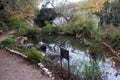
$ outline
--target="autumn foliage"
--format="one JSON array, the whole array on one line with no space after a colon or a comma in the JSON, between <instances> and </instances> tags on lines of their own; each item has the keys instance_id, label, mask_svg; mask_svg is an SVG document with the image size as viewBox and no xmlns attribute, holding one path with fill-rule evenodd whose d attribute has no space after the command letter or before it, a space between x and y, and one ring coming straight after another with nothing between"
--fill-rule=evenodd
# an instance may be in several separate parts
<instances>
[{"instance_id":1,"label":"autumn foliage","mask_svg":"<svg viewBox=\"0 0 120 80\"><path fill-rule=\"evenodd\" d=\"M86 9L92 12L97 12L101 11L104 7L104 4L106 0L88 0L86 1L85 1L81 4L80 4L79 8L82 9Z\"/></svg>"}]
</instances>

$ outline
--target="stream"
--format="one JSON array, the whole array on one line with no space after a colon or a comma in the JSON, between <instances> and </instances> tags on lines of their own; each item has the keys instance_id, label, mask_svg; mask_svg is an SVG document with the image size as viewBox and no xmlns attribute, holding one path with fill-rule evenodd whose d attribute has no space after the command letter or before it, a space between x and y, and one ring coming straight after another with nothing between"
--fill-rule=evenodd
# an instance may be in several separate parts
<instances>
[{"instance_id":1,"label":"stream","mask_svg":"<svg viewBox=\"0 0 120 80\"><path fill-rule=\"evenodd\" d=\"M76 66L74 70L77 69L79 70L79 67L82 63L89 64L89 63L91 60L91 56L88 54L89 50L85 48L83 48L80 44L80 40L75 39L74 37L68 36L49 36L45 35L47 36L42 36L40 40L39 41L39 42L43 42L43 43L47 44L46 55L50 54L51 55L60 55L60 47L59 47L62 43L64 44L63 47L67 50L69 51L70 63L70 67L72 67L72 65ZM117 69L114 65L115 63L114 62L109 60L108 56L110 55L107 54L103 55L99 55L97 60L98 66L99 64L100 69L102 72L102 76L107 77L102 80L120 80L120 70ZM66 60L62 60L64 61L64 64L68 63L67 62Z\"/></svg>"}]
</instances>

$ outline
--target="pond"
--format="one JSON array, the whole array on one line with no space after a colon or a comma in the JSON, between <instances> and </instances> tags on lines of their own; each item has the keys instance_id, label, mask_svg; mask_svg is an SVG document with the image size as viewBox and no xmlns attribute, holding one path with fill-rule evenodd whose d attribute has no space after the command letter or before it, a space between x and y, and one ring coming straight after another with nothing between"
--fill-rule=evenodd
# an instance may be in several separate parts
<instances>
[{"instance_id":1,"label":"pond","mask_svg":"<svg viewBox=\"0 0 120 80\"><path fill-rule=\"evenodd\" d=\"M45 35L47 36L42 36L40 40L38 41L41 42L42 42L46 44L47 45L46 54L47 55L60 55L60 45L63 44L62 46L69 51L70 59L70 68L72 69L71 71L74 72L73 70L77 69L79 70L79 66L84 63L86 64L90 64L88 63L90 62L92 58L91 59L91 55L88 54L89 50L87 48L83 47L82 47L80 43L81 43L80 40L73 38L75 37L69 36L49 36ZM105 55L99 55L97 60L98 66L99 66L101 71L102 71L102 75L104 79L102 80L120 80L120 70L117 69L114 64L116 64L112 61L110 61L108 56L110 55L107 54L103 54ZM65 65L67 61L66 60L62 60L64 61L64 63ZM71 67L74 65L75 67ZM58 60L57 62L59 62ZM74 69L72 68L76 68Z\"/></svg>"}]
</instances>

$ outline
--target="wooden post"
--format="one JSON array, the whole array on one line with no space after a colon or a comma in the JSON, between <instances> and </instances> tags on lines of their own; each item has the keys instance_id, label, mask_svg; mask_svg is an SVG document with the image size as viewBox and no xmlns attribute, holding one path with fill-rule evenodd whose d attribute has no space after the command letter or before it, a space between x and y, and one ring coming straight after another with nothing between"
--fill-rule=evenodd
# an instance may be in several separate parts
<instances>
[{"instance_id":1,"label":"wooden post","mask_svg":"<svg viewBox=\"0 0 120 80\"><path fill-rule=\"evenodd\" d=\"M70 66L69 62L70 64L69 55L69 51L61 47L60 50L60 58L61 70L61 77L63 77L62 70L62 59L65 58L68 62L68 80L70 80Z\"/></svg>"},{"instance_id":2,"label":"wooden post","mask_svg":"<svg viewBox=\"0 0 120 80\"><path fill-rule=\"evenodd\" d=\"M60 61L61 67L61 77L63 77L62 70L62 57L60 57Z\"/></svg>"},{"instance_id":3,"label":"wooden post","mask_svg":"<svg viewBox=\"0 0 120 80\"><path fill-rule=\"evenodd\" d=\"M70 60L68 58L68 80L70 80Z\"/></svg>"}]
</instances>

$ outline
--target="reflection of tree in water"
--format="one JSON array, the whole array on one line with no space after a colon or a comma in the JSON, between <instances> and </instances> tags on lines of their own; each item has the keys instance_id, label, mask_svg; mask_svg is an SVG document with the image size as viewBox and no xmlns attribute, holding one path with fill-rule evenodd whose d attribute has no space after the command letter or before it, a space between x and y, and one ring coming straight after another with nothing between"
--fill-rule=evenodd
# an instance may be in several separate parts
<instances>
[{"instance_id":1,"label":"reflection of tree in water","mask_svg":"<svg viewBox=\"0 0 120 80\"><path fill-rule=\"evenodd\" d=\"M77 49L80 49L81 51L81 47L80 44L78 39L77 41L74 37L68 36L45 36L47 35L41 37L43 38L41 40L47 44L47 48L49 52L51 51L55 53L59 53L59 50L60 46L65 47L63 48L67 49L71 48L72 49L71 52L75 53L76 48ZM83 49L82 48L82 50L83 50Z\"/></svg>"}]
</instances>

